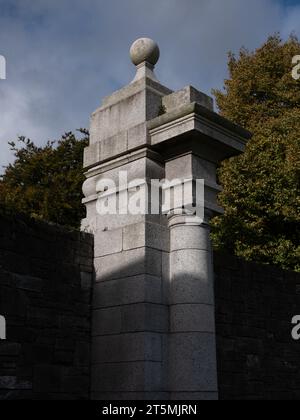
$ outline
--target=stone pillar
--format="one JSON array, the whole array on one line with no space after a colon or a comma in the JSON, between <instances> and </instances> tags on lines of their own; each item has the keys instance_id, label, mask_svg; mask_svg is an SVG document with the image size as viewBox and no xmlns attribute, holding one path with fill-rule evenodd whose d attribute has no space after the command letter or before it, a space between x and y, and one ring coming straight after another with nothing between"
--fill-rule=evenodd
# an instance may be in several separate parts
<instances>
[{"instance_id":1,"label":"stone pillar","mask_svg":"<svg viewBox=\"0 0 300 420\"><path fill-rule=\"evenodd\" d=\"M210 399L217 399L218 394L216 352L215 325L215 316L212 255L210 239L210 231L208 223L194 215L171 215L169 219L170 235L170 325L169 350L169 388L171 392L171 399L195 400Z\"/></svg>"},{"instance_id":2,"label":"stone pillar","mask_svg":"<svg viewBox=\"0 0 300 420\"><path fill-rule=\"evenodd\" d=\"M221 190L216 182L216 166L220 161L243 151L249 133L214 113L212 99L190 86L175 92L160 84L153 71L159 57L159 48L152 40L142 39L135 42L131 49L131 57L138 70L133 82L104 100L101 107L92 114L90 146L85 150L84 164L87 178L83 187L87 216L81 227L95 234L95 279L93 291L92 358L91 398L96 399L216 399L218 394L216 359L212 255L207 217L222 211L217 204L217 193ZM187 180L188 192L184 198L185 215L179 203L170 205L168 218L162 202L154 203L150 188L153 180L166 179L179 179L179 184ZM125 200L113 215L100 213L108 202L120 202L125 195L129 201L138 198L145 209L139 213L132 212L129 202ZM203 213L193 210L200 207L194 184L199 178L204 184L204 195L200 202ZM153 213L153 203L159 210ZM124 172L129 183L124 182Z\"/></svg>"}]
</instances>

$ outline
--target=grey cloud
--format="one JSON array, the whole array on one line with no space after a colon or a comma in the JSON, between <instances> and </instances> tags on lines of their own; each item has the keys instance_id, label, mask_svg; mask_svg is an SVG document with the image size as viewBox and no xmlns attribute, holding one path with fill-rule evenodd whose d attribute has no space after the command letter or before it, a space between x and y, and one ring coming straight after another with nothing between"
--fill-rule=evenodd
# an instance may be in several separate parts
<instances>
[{"instance_id":1,"label":"grey cloud","mask_svg":"<svg viewBox=\"0 0 300 420\"><path fill-rule=\"evenodd\" d=\"M191 83L208 94L213 87L222 87L226 72L227 50L237 51L243 45L253 49L264 41L269 34L281 29L285 36L294 29L300 33L299 7L285 11L277 0L170 0L28 0L0 0L0 53L6 56L8 64L8 79L0 82L0 166L8 162L7 141L15 138L17 134L25 134L40 144L51 138L56 138L65 131L88 125L89 114L99 105L102 97L128 83L134 76L134 69L129 60L128 51L131 43L138 37L147 35L158 41L162 53L157 72L161 82L175 89Z\"/></svg>"}]
</instances>

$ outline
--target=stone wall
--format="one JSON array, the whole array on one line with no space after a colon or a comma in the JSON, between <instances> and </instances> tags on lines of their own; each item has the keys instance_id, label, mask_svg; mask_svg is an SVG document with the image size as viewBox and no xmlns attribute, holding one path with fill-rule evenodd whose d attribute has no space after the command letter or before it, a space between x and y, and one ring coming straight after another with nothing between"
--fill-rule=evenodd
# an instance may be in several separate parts
<instances>
[{"instance_id":1,"label":"stone wall","mask_svg":"<svg viewBox=\"0 0 300 420\"><path fill-rule=\"evenodd\" d=\"M19 218L17 219L0 216L0 315L6 316L7 328L7 340L0 340L0 399L88 399L90 390L90 351L91 317L90 312L93 271L93 238L89 235ZM216 253L214 258L219 392L221 399L300 399L300 343L291 339L292 317L300 313L300 274L286 272L267 266L251 264L230 256Z\"/></svg>"},{"instance_id":2,"label":"stone wall","mask_svg":"<svg viewBox=\"0 0 300 420\"><path fill-rule=\"evenodd\" d=\"M292 327L291 322L293 315L300 315L300 275L296 273L285 272L271 267L247 263L233 257L215 254L215 284L216 306L217 343L219 387L221 399L262 399L266 400L283 399L300 400L300 342L293 341L291 335Z\"/></svg>"},{"instance_id":3,"label":"stone wall","mask_svg":"<svg viewBox=\"0 0 300 420\"><path fill-rule=\"evenodd\" d=\"M6 316L7 330L7 340L0 340L0 399L85 399L89 398L90 328L90 310L93 269L93 239L90 235L74 232L69 232L61 228L31 221L0 216L0 315Z\"/></svg>"}]
</instances>

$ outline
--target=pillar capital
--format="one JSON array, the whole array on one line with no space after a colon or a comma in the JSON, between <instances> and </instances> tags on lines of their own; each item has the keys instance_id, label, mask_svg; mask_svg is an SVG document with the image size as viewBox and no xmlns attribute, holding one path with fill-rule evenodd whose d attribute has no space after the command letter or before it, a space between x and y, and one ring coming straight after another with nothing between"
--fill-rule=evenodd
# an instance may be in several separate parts
<instances>
[{"instance_id":1,"label":"pillar capital","mask_svg":"<svg viewBox=\"0 0 300 420\"><path fill-rule=\"evenodd\" d=\"M210 229L210 227L209 222L213 215L213 213L208 211L206 211L204 219L194 214L189 214L187 213L183 214L179 214L175 212L170 212L167 217L168 217L168 225L170 229L177 226L200 226L204 228Z\"/></svg>"}]
</instances>

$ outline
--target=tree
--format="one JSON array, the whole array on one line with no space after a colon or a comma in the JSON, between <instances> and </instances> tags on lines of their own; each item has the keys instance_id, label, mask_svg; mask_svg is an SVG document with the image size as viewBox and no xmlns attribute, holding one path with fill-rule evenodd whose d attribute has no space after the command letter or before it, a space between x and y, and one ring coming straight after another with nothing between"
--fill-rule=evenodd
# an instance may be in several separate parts
<instances>
[{"instance_id":1,"label":"tree","mask_svg":"<svg viewBox=\"0 0 300 420\"><path fill-rule=\"evenodd\" d=\"M241 49L238 59L230 53L228 63L230 78L225 81L225 91L214 91L221 114L251 131L253 135L243 155L224 161L219 171L219 180L223 187L219 200L225 211L224 215L216 218L212 221L214 243L217 249L226 249L245 259L276 265L286 269L300 271L300 119L300 81L295 81L292 77L292 58L300 52L300 44L297 38L292 36L284 43L278 34L269 38L265 44L254 52Z\"/></svg>"},{"instance_id":2,"label":"tree","mask_svg":"<svg viewBox=\"0 0 300 420\"><path fill-rule=\"evenodd\" d=\"M77 138L73 132L66 133L58 142L48 142L45 147L38 147L30 140L23 137L19 137L17 146L14 142L9 143L16 159L14 163L8 166L0 180L0 206L11 213L20 213L35 218L78 229L81 220L84 216L84 207L81 203L82 195L81 190L84 180L83 169L83 150L88 144L89 132L80 128L81 137Z\"/></svg>"}]
</instances>

